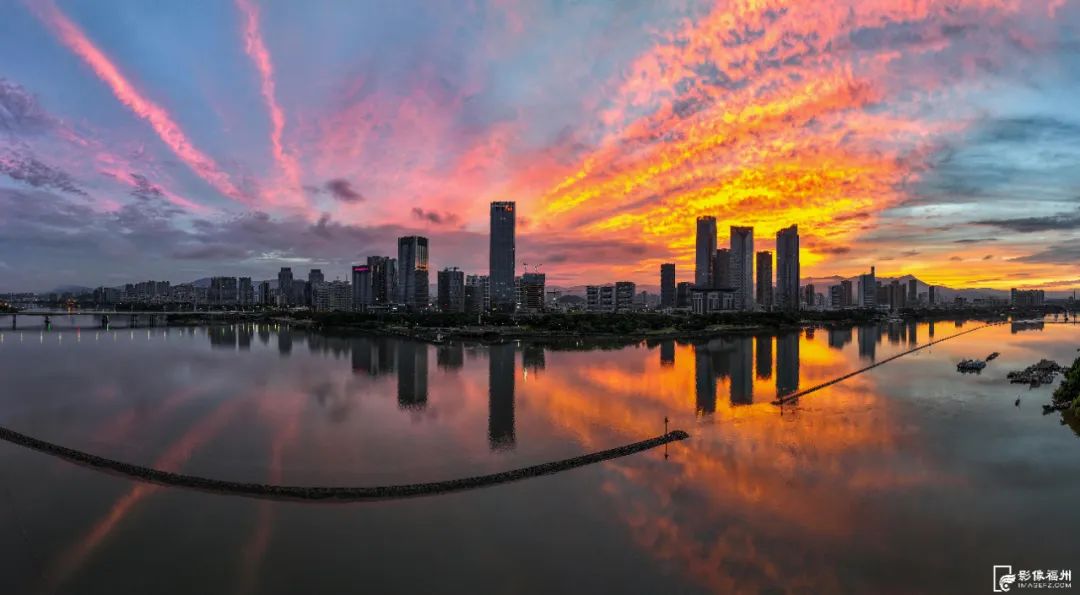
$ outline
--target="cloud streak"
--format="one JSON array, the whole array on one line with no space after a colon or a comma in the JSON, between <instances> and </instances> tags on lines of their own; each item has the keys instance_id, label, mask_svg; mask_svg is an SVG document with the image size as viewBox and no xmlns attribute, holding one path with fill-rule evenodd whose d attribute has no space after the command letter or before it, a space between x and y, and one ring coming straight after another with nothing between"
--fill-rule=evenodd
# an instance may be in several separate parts
<instances>
[{"instance_id":1,"label":"cloud streak","mask_svg":"<svg viewBox=\"0 0 1080 595\"><path fill-rule=\"evenodd\" d=\"M164 108L144 96L120 71L110 58L87 37L80 28L53 4L52 0L29 3L32 12L55 34L57 39L88 66L100 80L108 86L116 98L140 118L146 121L174 154L204 180L226 196L240 202L251 203L250 199L236 186L214 160L195 147L181 128Z\"/></svg>"},{"instance_id":2,"label":"cloud streak","mask_svg":"<svg viewBox=\"0 0 1080 595\"><path fill-rule=\"evenodd\" d=\"M276 85L272 61L261 32L259 21L259 9L252 0L236 0L236 4L243 16L244 24L244 45L246 53L256 66L260 80L260 90L270 116L271 128L271 145L274 158L288 186L288 192L293 202L302 201L300 166L296 158L285 146L283 139L285 124L285 115L276 98Z\"/></svg>"}]
</instances>

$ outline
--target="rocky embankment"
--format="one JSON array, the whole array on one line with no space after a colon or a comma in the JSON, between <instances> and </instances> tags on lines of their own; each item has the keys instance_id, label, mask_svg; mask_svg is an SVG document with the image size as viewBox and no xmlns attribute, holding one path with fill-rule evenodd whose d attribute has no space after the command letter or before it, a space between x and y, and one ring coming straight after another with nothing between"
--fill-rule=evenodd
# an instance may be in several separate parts
<instances>
[{"instance_id":1,"label":"rocky embankment","mask_svg":"<svg viewBox=\"0 0 1080 595\"><path fill-rule=\"evenodd\" d=\"M1009 372L1006 377L1010 382L1018 384L1028 384L1032 387L1038 387L1044 384L1051 384L1055 379L1057 374L1062 372L1064 368L1052 360L1043 359L1038 362L1022 370Z\"/></svg>"}]
</instances>

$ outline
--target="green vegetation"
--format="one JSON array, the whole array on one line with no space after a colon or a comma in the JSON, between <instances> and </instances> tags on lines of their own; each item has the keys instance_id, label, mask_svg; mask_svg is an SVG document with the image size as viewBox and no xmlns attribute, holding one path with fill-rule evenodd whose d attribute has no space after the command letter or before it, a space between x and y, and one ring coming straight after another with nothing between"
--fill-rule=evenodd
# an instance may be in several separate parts
<instances>
[{"instance_id":1,"label":"green vegetation","mask_svg":"<svg viewBox=\"0 0 1080 595\"><path fill-rule=\"evenodd\" d=\"M1063 380L1053 394L1053 400L1055 404L1060 406L1068 403L1070 404L1066 407L1074 413L1080 413L1080 357L1078 357L1069 368L1065 369Z\"/></svg>"}]
</instances>

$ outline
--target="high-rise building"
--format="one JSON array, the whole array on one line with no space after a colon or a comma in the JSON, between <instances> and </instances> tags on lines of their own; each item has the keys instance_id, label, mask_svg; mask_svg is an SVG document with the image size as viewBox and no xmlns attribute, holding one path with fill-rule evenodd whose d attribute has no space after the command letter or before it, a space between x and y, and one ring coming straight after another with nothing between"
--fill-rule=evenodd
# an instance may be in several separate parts
<instances>
[{"instance_id":1,"label":"high-rise building","mask_svg":"<svg viewBox=\"0 0 1080 595\"><path fill-rule=\"evenodd\" d=\"M694 284L690 282L678 282L676 288L676 308L689 308L691 305L691 289L693 288Z\"/></svg>"},{"instance_id":2,"label":"high-rise building","mask_svg":"<svg viewBox=\"0 0 1080 595\"><path fill-rule=\"evenodd\" d=\"M396 259L385 256L368 256L366 265L370 268L372 305L385 305L393 303L398 299Z\"/></svg>"},{"instance_id":3,"label":"high-rise building","mask_svg":"<svg viewBox=\"0 0 1080 595\"><path fill-rule=\"evenodd\" d=\"M515 265L516 261L515 230L516 224L515 201L503 201L490 203L489 266L489 276L491 288L491 304L494 309L502 311L513 311L517 300L515 293Z\"/></svg>"},{"instance_id":4,"label":"high-rise building","mask_svg":"<svg viewBox=\"0 0 1080 595\"><path fill-rule=\"evenodd\" d=\"M255 299L253 283L251 277L242 277L238 279L238 303L242 306L250 306L254 304Z\"/></svg>"},{"instance_id":5,"label":"high-rise building","mask_svg":"<svg viewBox=\"0 0 1080 595\"><path fill-rule=\"evenodd\" d=\"M269 281L261 281L258 286L258 290L257 299L258 303L264 306L270 306L274 304L274 294Z\"/></svg>"},{"instance_id":6,"label":"high-rise building","mask_svg":"<svg viewBox=\"0 0 1080 595\"><path fill-rule=\"evenodd\" d=\"M293 281L293 274L290 267L282 267L278 274L277 306L288 307L294 305L294 296L292 295Z\"/></svg>"},{"instance_id":7,"label":"high-rise building","mask_svg":"<svg viewBox=\"0 0 1080 595\"><path fill-rule=\"evenodd\" d=\"M486 312L491 309L490 290L490 278L486 275L467 275L465 281L465 291L466 311L475 313Z\"/></svg>"},{"instance_id":8,"label":"high-rise building","mask_svg":"<svg viewBox=\"0 0 1080 595\"><path fill-rule=\"evenodd\" d=\"M660 308L673 308L676 304L676 265L673 263L665 263L661 265L661 293Z\"/></svg>"},{"instance_id":9,"label":"high-rise building","mask_svg":"<svg viewBox=\"0 0 1080 595\"><path fill-rule=\"evenodd\" d=\"M520 301L521 307L527 312L542 312L544 309L544 302L546 279L546 274L534 272L532 273L525 272L521 277L520 290Z\"/></svg>"},{"instance_id":10,"label":"high-rise building","mask_svg":"<svg viewBox=\"0 0 1080 595\"><path fill-rule=\"evenodd\" d=\"M465 311L465 276L463 272L455 268L445 268L437 273L437 303L440 311L450 313L459 313Z\"/></svg>"},{"instance_id":11,"label":"high-rise building","mask_svg":"<svg viewBox=\"0 0 1080 595\"><path fill-rule=\"evenodd\" d=\"M695 286L701 288L710 288L714 286L713 274L714 262L716 256L717 242L717 230L715 217L709 216L703 216L697 218L696 243Z\"/></svg>"},{"instance_id":12,"label":"high-rise building","mask_svg":"<svg viewBox=\"0 0 1080 595\"><path fill-rule=\"evenodd\" d=\"M741 310L754 309L754 279L753 274L754 246L753 227L730 226L731 267L732 287L736 290L735 297L735 308Z\"/></svg>"},{"instance_id":13,"label":"high-rise building","mask_svg":"<svg viewBox=\"0 0 1080 595\"><path fill-rule=\"evenodd\" d=\"M307 285L311 288L312 300L311 306L315 311L330 312L346 312L353 309L353 291L350 283L338 280L328 282L315 280Z\"/></svg>"},{"instance_id":14,"label":"high-rise building","mask_svg":"<svg viewBox=\"0 0 1080 595\"><path fill-rule=\"evenodd\" d=\"M798 290L800 281L799 238L797 224L777 231L776 238L776 304L778 308L790 311L797 310L799 306Z\"/></svg>"},{"instance_id":15,"label":"high-rise building","mask_svg":"<svg viewBox=\"0 0 1080 595\"><path fill-rule=\"evenodd\" d=\"M211 305L226 306L235 306L238 302L237 279L234 277L212 277L210 281L210 285L208 289L208 301Z\"/></svg>"},{"instance_id":16,"label":"high-rise building","mask_svg":"<svg viewBox=\"0 0 1080 595\"><path fill-rule=\"evenodd\" d=\"M732 272L732 261L730 248L721 248L716 251L713 262L712 284L711 288L732 288L734 283Z\"/></svg>"},{"instance_id":17,"label":"high-rise building","mask_svg":"<svg viewBox=\"0 0 1080 595\"><path fill-rule=\"evenodd\" d=\"M417 236L405 236L398 239L398 302L414 310L422 310L428 306L429 298L429 246L427 237Z\"/></svg>"},{"instance_id":18,"label":"high-rise building","mask_svg":"<svg viewBox=\"0 0 1080 595\"><path fill-rule=\"evenodd\" d=\"M372 274L371 267L366 264L352 265L352 287L353 295L352 302L354 311L364 311L374 304Z\"/></svg>"},{"instance_id":19,"label":"high-rise building","mask_svg":"<svg viewBox=\"0 0 1080 595\"><path fill-rule=\"evenodd\" d=\"M917 303L918 299L917 282L915 278L908 279L907 290L907 303L909 306L913 306Z\"/></svg>"},{"instance_id":20,"label":"high-rise building","mask_svg":"<svg viewBox=\"0 0 1080 595\"><path fill-rule=\"evenodd\" d=\"M861 308L876 308L878 301L878 284L876 280L876 273L875 268L872 265L870 273L859 276L858 286L858 301L857 305Z\"/></svg>"},{"instance_id":21,"label":"high-rise building","mask_svg":"<svg viewBox=\"0 0 1080 595\"><path fill-rule=\"evenodd\" d=\"M928 288L928 305L935 305L937 302L937 293L936 286L930 285Z\"/></svg>"},{"instance_id":22,"label":"high-rise building","mask_svg":"<svg viewBox=\"0 0 1080 595\"><path fill-rule=\"evenodd\" d=\"M855 303L853 289L853 285L851 281L847 279L840 282L840 300L839 307L844 308L852 307Z\"/></svg>"},{"instance_id":23,"label":"high-rise building","mask_svg":"<svg viewBox=\"0 0 1080 595\"><path fill-rule=\"evenodd\" d=\"M606 285L600 286L590 285L586 287L586 303L588 311L599 312L614 312L616 307L615 296L615 288L611 285Z\"/></svg>"},{"instance_id":24,"label":"high-rise building","mask_svg":"<svg viewBox=\"0 0 1080 595\"><path fill-rule=\"evenodd\" d=\"M813 284L809 284L803 287L802 302L809 308L813 308L815 304L815 287Z\"/></svg>"},{"instance_id":25,"label":"high-rise building","mask_svg":"<svg viewBox=\"0 0 1080 595\"><path fill-rule=\"evenodd\" d=\"M636 283L627 281L620 281L615 283L614 289L615 295L615 302L614 306L616 311L627 311L633 309L634 305L634 300L636 292Z\"/></svg>"},{"instance_id":26,"label":"high-rise building","mask_svg":"<svg viewBox=\"0 0 1080 595\"><path fill-rule=\"evenodd\" d=\"M773 298L773 277L772 252L768 251L758 251L756 257L756 300L759 307L766 310L771 309Z\"/></svg>"},{"instance_id":27,"label":"high-rise building","mask_svg":"<svg viewBox=\"0 0 1080 595\"><path fill-rule=\"evenodd\" d=\"M307 281L304 290L304 304L310 307L314 307L314 287L316 284L325 282L325 279L321 269L310 269Z\"/></svg>"}]
</instances>

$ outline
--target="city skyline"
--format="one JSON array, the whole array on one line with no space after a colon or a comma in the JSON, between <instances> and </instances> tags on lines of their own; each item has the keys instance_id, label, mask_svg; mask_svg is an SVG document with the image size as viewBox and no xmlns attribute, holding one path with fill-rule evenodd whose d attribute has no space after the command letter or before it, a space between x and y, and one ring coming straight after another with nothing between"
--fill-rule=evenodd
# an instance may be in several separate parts
<instances>
[{"instance_id":1,"label":"city skyline","mask_svg":"<svg viewBox=\"0 0 1080 595\"><path fill-rule=\"evenodd\" d=\"M754 251L777 251L772 239L782 226L799 225L802 277L855 276L875 265L945 287L1073 289L1080 285L1079 124L1071 105L1080 83L1074 44L1080 9L1076 3L957 2L946 6L890 2L791 3L781 11L735 2L664 2L630 6L485 3L450 11L422 3L347 10L318 3L293 12L250 1L153 7L140 2L93 5L3 0L0 48L0 291L48 291L61 285L106 286L153 278L182 282L217 275L271 279L282 266L323 269L343 278L369 254L391 254L396 237L427 236L433 245L432 269L486 270L490 201L517 201L516 263L542 264L552 286L577 286L620 278L652 286L662 262L693 271L695 218L714 216L725 246L729 225L755 227ZM583 67L580 54L598 56ZM544 35L557 22L559 35Z\"/></svg>"}]
</instances>

